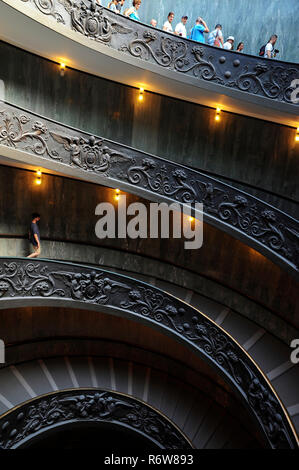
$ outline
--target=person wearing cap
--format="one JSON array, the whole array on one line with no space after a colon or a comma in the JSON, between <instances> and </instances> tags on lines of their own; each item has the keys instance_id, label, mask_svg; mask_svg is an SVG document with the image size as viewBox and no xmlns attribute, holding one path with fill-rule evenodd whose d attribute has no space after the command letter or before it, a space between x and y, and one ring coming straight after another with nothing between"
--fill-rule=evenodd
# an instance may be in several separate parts
<instances>
[{"instance_id":1,"label":"person wearing cap","mask_svg":"<svg viewBox=\"0 0 299 470\"><path fill-rule=\"evenodd\" d=\"M229 36L223 46L224 49L231 50L233 49L234 42L234 38L233 36Z\"/></svg>"},{"instance_id":2,"label":"person wearing cap","mask_svg":"<svg viewBox=\"0 0 299 470\"><path fill-rule=\"evenodd\" d=\"M204 33L209 33L209 29L207 25L204 20L200 17L198 17L195 25L191 30L190 39L198 42L203 43L205 42Z\"/></svg>"},{"instance_id":3,"label":"person wearing cap","mask_svg":"<svg viewBox=\"0 0 299 470\"><path fill-rule=\"evenodd\" d=\"M180 36L184 38L188 37L187 36L186 26L185 26L187 22L188 18L188 16L184 15L186 16L182 16L181 20L182 21L178 23L175 28L175 34Z\"/></svg>"}]
</instances>

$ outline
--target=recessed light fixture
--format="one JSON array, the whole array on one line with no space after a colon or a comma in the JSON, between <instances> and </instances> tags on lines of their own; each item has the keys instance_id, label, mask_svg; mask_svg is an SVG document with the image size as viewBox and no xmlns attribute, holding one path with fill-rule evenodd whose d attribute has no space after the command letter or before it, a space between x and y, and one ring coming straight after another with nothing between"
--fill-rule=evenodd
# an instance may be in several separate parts
<instances>
[{"instance_id":1,"label":"recessed light fixture","mask_svg":"<svg viewBox=\"0 0 299 470\"><path fill-rule=\"evenodd\" d=\"M36 173L36 177L35 182L37 185L41 185L42 181L42 172L39 170L37 170Z\"/></svg>"},{"instance_id":2,"label":"recessed light fixture","mask_svg":"<svg viewBox=\"0 0 299 470\"><path fill-rule=\"evenodd\" d=\"M220 121L220 116L221 110L218 106L216 109L216 111L215 120L218 121Z\"/></svg>"}]
</instances>

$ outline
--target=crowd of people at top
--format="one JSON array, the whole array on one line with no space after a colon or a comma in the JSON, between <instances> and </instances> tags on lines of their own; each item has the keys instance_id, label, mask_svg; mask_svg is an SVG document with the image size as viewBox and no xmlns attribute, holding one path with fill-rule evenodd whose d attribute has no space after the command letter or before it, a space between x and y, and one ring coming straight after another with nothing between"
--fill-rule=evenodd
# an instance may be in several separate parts
<instances>
[{"instance_id":1,"label":"crowd of people at top","mask_svg":"<svg viewBox=\"0 0 299 470\"><path fill-rule=\"evenodd\" d=\"M225 42L222 30L222 25L218 23L211 32L203 18L198 17L195 24L188 35L186 26L188 19L187 15L182 16L181 21L180 20L173 29L173 23L175 15L174 12L169 12L167 19L163 25L163 30L176 35L202 43L206 43L205 36L207 34L207 44L228 50L234 50L235 40L234 36L230 35ZM111 10L118 14L123 14L128 17L137 21L140 21L138 11L141 5L141 0L132 0L132 6L124 9L125 0L113 0L108 3L107 7ZM274 47L277 40L277 35L273 34L265 45L261 47L258 55L267 58L274 58L280 52ZM244 52L244 42L240 41L235 50L238 52ZM156 29L157 26L157 20L152 19L149 24ZM95 0L100 4L101 4L101 0Z\"/></svg>"}]
</instances>

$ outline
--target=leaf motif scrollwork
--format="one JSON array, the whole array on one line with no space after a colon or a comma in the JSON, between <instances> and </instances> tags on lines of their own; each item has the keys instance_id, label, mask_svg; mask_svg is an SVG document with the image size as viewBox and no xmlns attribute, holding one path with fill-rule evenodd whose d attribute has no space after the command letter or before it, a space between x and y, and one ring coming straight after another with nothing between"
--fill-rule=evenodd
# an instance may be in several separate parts
<instances>
[{"instance_id":1,"label":"leaf motif scrollwork","mask_svg":"<svg viewBox=\"0 0 299 470\"><path fill-rule=\"evenodd\" d=\"M115 392L111 392L99 390L75 390L68 392L60 392L39 398L22 406L17 410L12 412L0 422L0 448L8 449L20 443L25 439L54 425L88 421L97 422L112 422L118 424L124 424L132 430L136 429L157 442L165 449L190 449L190 445L180 432L161 414L131 397L119 395Z\"/></svg>"},{"instance_id":2,"label":"leaf motif scrollwork","mask_svg":"<svg viewBox=\"0 0 299 470\"><path fill-rule=\"evenodd\" d=\"M15 148L21 147L23 149L31 152L38 156L43 156L46 154L55 160L61 160L56 150L50 151L47 143L49 136L48 129L44 123L36 120L34 121L25 114L21 114L17 115L5 110L0 110L0 144Z\"/></svg>"},{"instance_id":3,"label":"leaf motif scrollwork","mask_svg":"<svg viewBox=\"0 0 299 470\"><path fill-rule=\"evenodd\" d=\"M46 266L42 267L42 268L34 263L29 263L23 267L14 262L10 263L4 263L0 270L0 298L5 296L16 297L26 297L30 296L35 297L35 296L48 297L52 296L65 297L65 292L61 289L55 289L55 280L52 272L49 272Z\"/></svg>"},{"instance_id":4,"label":"leaf motif scrollwork","mask_svg":"<svg viewBox=\"0 0 299 470\"><path fill-rule=\"evenodd\" d=\"M182 41L174 41L167 37L162 37L159 48L153 49L151 46L151 42L155 42L157 39L157 34L150 31L145 31L143 34L143 39L135 39L128 44L120 47L120 50L127 51L133 56L145 60L149 60L151 56L157 64L165 67L180 70L185 65L189 63L186 57L187 51L187 45Z\"/></svg>"},{"instance_id":5,"label":"leaf motif scrollwork","mask_svg":"<svg viewBox=\"0 0 299 470\"><path fill-rule=\"evenodd\" d=\"M61 14L56 11L55 0L32 0L34 4L40 12L46 15L54 17L57 21L59 23L65 24L65 22ZM23 2L27 2L30 0L20 0Z\"/></svg>"},{"instance_id":6,"label":"leaf motif scrollwork","mask_svg":"<svg viewBox=\"0 0 299 470\"><path fill-rule=\"evenodd\" d=\"M238 88L239 90L255 94L260 94L265 97L291 103L292 101L290 96L292 92L291 83L298 75L298 70L293 67L285 67L273 65L269 65L264 62L254 64L254 66L244 65L243 70L234 81L226 83L229 86Z\"/></svg>"},{"instance_id":7,"label":"leaf motif scrollwork","mask_svg":"<svg viewBox=\"0 0 299 470\"><path fill-rule=\"evenodd\" d=\"M59 0L60 2L65 8L69 14L71 19L71 25L72 29L92 39L109 45L114 34L124 35L132 32L131 28L123 26L120 22L116 21L114 17L110 17L105 14L105 9L97 4L95 0L91 0L88 5L83 1L78 2L70 0Z\"/></svg>"},{"instance_id":8,"label":"leaf motif scrollwork","mask_svg":"<svg viewBox=\"0 0 299 470\"><path fill-rule=\"evenodd\" d=\"M195 202L196 197L196 193L191 183L187 182L188 178L186 172L180 168L169 170L166 165L158 165L152 158L144 158L141 165L133 164L128 168L126 178L129 182L135 185L141 185L145 188L148 188L153 191L166 196L185 203L190 203Z\"/></svg>"},{"instance_id":9,"label":"leaf motif scrollwork","mask_svg":"<svg viewBox=\"0 0 299 470\"><path fill-rule=\"evenodd\" d=\"M120 152L115 151L105 144L103 139L98 139L93 136L89 136L89 138L59 134L54 132L50 132L51 137L58 143L62 145L64 149L69 153L70 159L69 164L83 169L87 171L92 171L96 173L106 174L109 172L111 165L130 160L130 157Z\"/></svg>"}]
</instances>

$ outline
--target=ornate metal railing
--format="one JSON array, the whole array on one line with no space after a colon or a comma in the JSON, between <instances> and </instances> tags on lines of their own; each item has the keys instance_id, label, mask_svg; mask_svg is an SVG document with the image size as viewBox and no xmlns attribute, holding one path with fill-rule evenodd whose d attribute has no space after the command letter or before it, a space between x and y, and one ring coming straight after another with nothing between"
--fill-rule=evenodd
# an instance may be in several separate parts
<instances>
[{"instance_id":1,"label":"ornate metal railing","mask_svg":"<svg viewBox=\"0 0 299 470\"><path fill-rule=\"evenodd\" d=\"M209 223L215 226L250 245L286 268L293 274L298 275L299 258L299 222L281 211L242 191L197 171L169 161L77 130L0 101L0 151L4 156L6 148L15 154L20 151L19 160L26 160L26 155L35 157L34 163L46 168L48 163L58 171L68 174L75 169L80 178L88 180L90 175L103 185L121 188L153 200L175 201L183 205L191 205L197 202L203 203L204 219Z\"/></svg>"},{"instance_id":2,"label":"ornate metal railing","mask_svg":"<svg viewBox=\"0 0 299 470\"><path fill-rule=\"evenodd\" d=\"M188 77L198 80L198 84L205 82L213 83L231 89L286 103L297 105L292 94L296 85L292 81L299 78L299 65L280 61L266 59L235 52L228 51L185 39L119 15L97 4L95 0L19 0L28 11L32 8L73 30L85 37L132 57L157 66L161 69L171 70Z\"/></svg>"},{"instance_id":3,"label":"ornate metal railing","mask_svg":"<svg viewBox=\"0 0 299 470\"><path fill-rule=\"evenodd\" d=\"M12 259L0 258L0 308L11 308L15 305L57 305L78 306L83 304L85 308L95 309L107 313L117 313L149 324L154 328L174 337L192 349L220 372L240 395L262 430L271 448L297 448L296 435L284 409L269 382L247 353L220 327L196 309L176 298L154 287L131 278L99 269L72 264L45 260Z\"/></svg>"},{"instance_id":4,"label":"ornate metal railing","mask_svg":"<svg viewBox=\"0 0 299 470\"><path fill-rule=\"evenodd\" d=\"M121 426L138 433L154 444L156 448L167 449L192 449L191 445L179 430L163 415L154 409L132 397L112 391L97 389L75 389L52 393L33 399L5 414L0 420L0 449L7 449L20 447L49 430L59 426L72 425L76 423L110 423Z\"/></svg>"}]
</instances>

